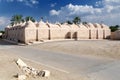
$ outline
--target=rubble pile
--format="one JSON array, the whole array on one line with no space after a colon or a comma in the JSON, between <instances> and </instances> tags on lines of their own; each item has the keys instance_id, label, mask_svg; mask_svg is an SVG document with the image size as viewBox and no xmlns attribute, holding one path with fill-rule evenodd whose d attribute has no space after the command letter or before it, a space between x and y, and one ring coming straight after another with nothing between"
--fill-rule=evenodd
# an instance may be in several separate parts
<instances>
[{"instance_id":1,"label":"rubble pile","mask_svg":"<svg viewBox=\"0 0 120 80\"><path fill-rule=\"evenodd\" d=\"M35 78L36 77L49 77L50 75L50 71L46 70L38 70L34 68L29 66L20 59L19 58L16 62L16 63L21 70L24 74L25 75L18 75L18 80L26 80L27 77L31 77L30 76Z\"/></svg>"}]
</instances>

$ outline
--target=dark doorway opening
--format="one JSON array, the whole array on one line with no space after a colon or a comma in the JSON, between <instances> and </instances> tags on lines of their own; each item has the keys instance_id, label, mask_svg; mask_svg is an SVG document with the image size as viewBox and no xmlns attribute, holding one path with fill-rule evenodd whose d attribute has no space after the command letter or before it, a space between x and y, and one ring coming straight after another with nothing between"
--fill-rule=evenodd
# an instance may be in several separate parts
<instances>
[{"instance_id":1,"label":"dark doorway opening","mask_svg":"<svg viewBox=\"0 0 120 80\"><path fill-rule=\"evenodd\" d=\"M65 35L65 39L71 39L71 32L69 32Z\"/></svg>"},{"instance_id":2,"label":"dark doorway opening","mask_svg":"<svg viewBox=\"0 0 120 80\"><path fill-rule=\"evenodd\" d=\"M76 41L77 37L77 32L74 32L72 36L72 39L75 39Z\"/></svg>"}]
</instances>

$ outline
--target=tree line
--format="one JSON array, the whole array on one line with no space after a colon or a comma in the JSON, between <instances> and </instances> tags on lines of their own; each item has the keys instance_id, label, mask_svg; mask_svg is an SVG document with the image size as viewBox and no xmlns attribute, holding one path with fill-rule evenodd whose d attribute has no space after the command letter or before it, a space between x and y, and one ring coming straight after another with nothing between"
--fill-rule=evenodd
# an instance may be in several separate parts
<instances>
[{"instance_id":1,"label":"tree line","mask_svg":"<svg viewBox=\"0 0 120 80\"><path fill-rule=\"evenodd\" d=\"M119 29L120 29L120 25L116 25L114 26L110 26L111 32L113 32Z\"/></svg>"},{"instance_id":2,"label":"tree line","mask_svg":"<svg viewBox=\"0 0 120 80\"><path fill-rule=\"evenodd\" d=\"M30 20L33 22L35 22L35 19L33 17L29 16L26 16L24 19L22 15L14 15L13 17L12 15L11 24L13 26L15 24L23 22L27 21L26 22Z\"/></svg>"},{"instance_id":3,"label":"tree line","mask_svg":"<svg viewBox=\"0 0 120 80\"><path fill-rule=\"evenodd\" d=\"M28 16L24 18L23 17L22 15L17 15L19 14L12 16L11 23L12 26L15 24L23 22L27 21L26 22L30 20L33 22L35 22L35 19L33 18L34 17ZM76 24L79 24L81 22L81 18L80 17L76 17L71 21L67 20L69 21L65 21L69 24L74 24L72 23ZM40 18L43 19L43 18L44 17Z\"/></svg>"},{"instance_id":4,"label":"tree line","mask_svg":"<svg viewBox=\"0 0 120 80\"><path fill-rule=\"evenodd\" d=\"M30 20L33 22L35 22L35 19L33 17L29 16L26 16L24 19L22 15L17 15L19 14L12 16L11 21L11 25L13 26L15 24L23 22L26 22ZM74 24L72 23L76 24L80 24L81 22L81 18L79 16L75 17L71 22L70 20L66 21L66 23L70 24ZM120 29L120 25L116 25L114 26L110 26L111 32L113 32L119 29ZM83 24L87 24L87 22L82 22ZM43 18L44 17L40 18L43 19ZM62 22L61 24L63 24Z\"/></svg>"},{"instance_id":5,"label":"tree line","mask_svg":"<svg viewBox=\"0 0 120 80\"><path fill-rule=\"evenodd\" d=\"M71 22L70 20L66 21L68 24L74 24L72 23L76 24L80 24L81 20L81 18L77 16L78 17L75 17Z\"/></svg>"}]
</instances>

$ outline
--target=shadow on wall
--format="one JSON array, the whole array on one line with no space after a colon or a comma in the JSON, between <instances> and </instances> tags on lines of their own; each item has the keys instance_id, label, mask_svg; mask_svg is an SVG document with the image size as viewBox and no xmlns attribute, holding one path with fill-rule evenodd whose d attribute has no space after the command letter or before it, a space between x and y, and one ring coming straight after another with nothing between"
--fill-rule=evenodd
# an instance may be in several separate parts
<instances>
[{"instance_id":1,"label":"shadow on wall","mask_svg":"<svg viewBox=\"0 0 120 80\"><path fill-rule=\"evenodd\" d=\"M111 39L110 36L108 36L104 39Z\"/></svg>"},{"instance_id":2,"label":"shadow on wall","mask_svg":"<svg viewBox=\"0 0 120 80\"><path fill-rule=\"evenodd\" d=\"M116 31L111 33L110 39L111 38L113 40L120 40L120 30L118 30Z\"/></svg>"},{"instance_id":3,"label":"shadow on wall","mask_svg":"<svg viewBox=\"0 0 120 80\"><path fill-rule=\"evenodd\" d=\"M24 41L18 40L16 41L19 43L24 43Z\"/></svg>"},{"instance_id":4,"label":"shadow on wall","mask_svg":"<svg viewBox=\"0 0 120 80\"><path fill-rule=\"evenodd\" d=\"M65 35L65 39L71 39L71 32L69 32Z\"/></svg>"},{"instance_id":5,"label":"shadow on wall","mask_svg":"<svg viewBox=\"0 0 120 80\"><path fill-rule=\"evenodd\" d=\"M76 41L77 37L77 32L74 32L72 36L72 39L75 39Z\"/></svg>"}]
</instances>

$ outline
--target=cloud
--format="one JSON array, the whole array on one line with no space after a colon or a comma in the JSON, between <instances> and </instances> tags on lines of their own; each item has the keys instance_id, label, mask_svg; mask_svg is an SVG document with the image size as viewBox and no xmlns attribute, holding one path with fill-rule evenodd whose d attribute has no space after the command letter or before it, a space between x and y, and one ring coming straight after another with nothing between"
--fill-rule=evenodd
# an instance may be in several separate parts
<instances>
[{"instance_id":1,"label":"cloud","mask_svg":"<svg viewBox=\"0 0 120 80\"><path fill-rule=\"evenodd\" d=\"M60 12L55 10L51 10L50 13L50 15L54 16L55 15L59 15Z\"/></svg>"},{"instance_id":2,"label":"cloud","mask_svg":"<svg viewBox=\"0 0 120 80\"><path fill-rule=\"evenodd\" d=\"M36 0L31 0L32 4L37 4L40 3Z\"/></svg>"},{"instance_id":3,"label":"cloud","mask_svg":"<svg viewBox=\"0 0 120 80\"><path fill-rule=\"evenodd\" d=\"M50 4L50 7L54 7L58 4L57 3L54 3Z\"/></svg>"},{"instance_id":4,"label":"cloud","mask_svg":"<svg viewBox=\"0 0 120 80\"><path fill-rule=\"evenodd\" d=\"M17 0L22 2L26 5L32 7L34 5L39 3L39 1L37 0Z\"/></svg>"},{"instance_id":5,"label":"cloud","mask_svg":"<svg viewBox=\"0 0 120 80\"><path fill-rule=\"evenodd\" d=\"M14 1L19 2L20 2L30 7L32 7L34 5L39 3L39 0L5 0L3 1L10 2L16 2ZM0 2L2 1L4 0L0 0Z\"/></svg>"},{"instance_id":6,"label":"cloud","mask_svg":"<svg viewBox=\"0 0 120 80\"><path fill-rule=\"evenodd\" d=\"M4 29L4 27L8 25L10 23L10 19L6 17L0 16L0 29Z\"/></svg>"},{"instance_id":7,"label":"cloud","mask_svg":"<svg viewBox=\"0 0 120 80\"><path fill-rule=\"evenodd\" d=\"M93 7L93 5L74 5L70 3L71 4L67 4L67 5L62 7L58 10L53 9L53 10L50 11L50 15L52 16L56 16L58 20L63 20L72 19L76 16L80 16L83 21L96 22L101 23L99 22L104 22L105 24L112 25L119 24L120 26L120 23L118 19L120 19L120 1L118 0L104 0L96 2L95 6L96 6L98 7Z\"/></svg>"},{"instance_id":8,"label":"cloud","mask_svg":"<svg viewBox=\"0 0 120 80\"><path fill-rule=\"evenodd\" d=\"M95 4L96 7L98 7L102 5L102 1L97 1Z\"/></svg>"}]
</instances>

